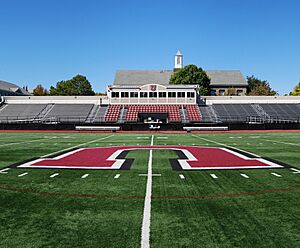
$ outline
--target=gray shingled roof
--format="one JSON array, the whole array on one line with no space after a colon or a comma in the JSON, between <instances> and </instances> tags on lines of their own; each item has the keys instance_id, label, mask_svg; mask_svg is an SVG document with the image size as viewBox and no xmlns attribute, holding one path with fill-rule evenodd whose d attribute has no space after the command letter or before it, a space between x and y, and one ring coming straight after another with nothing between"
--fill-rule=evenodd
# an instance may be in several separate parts
<instances>
[{"instance_id":1,"label":"gray shingled roof","mask_svg":"<svg viewBox=\"0 0 300 248\"><path fill-rule=\"evenodd\" d=\"M169 84L169 80L172 74L173 74L173 70L117 70L115 76L113 85L135 85L139 86L147 84L156 84L167 85ZM235 86L239 85L243 86L247 86L247 82L239 70L207 70L206 73L210 77L212 86L221 85Z\"/></svg>"},{"instance_id":2,"label":"gray shingled roof","mask_svg":"<svg viewBox=\"0 0 300 248\"><path fill-rule=\"evenodd\" d=\"M23 89L23 88L11 83L4 81L0 80L0 90L11 92L19 95L31 95L28 92Z\"/></svg>"},{"instance_id":3,"label":"gray shingled roof","mask_svg":"<svg viewBox=\"0 0 300 248\"><path fill-rule=\"evenodd\" d=\"M247 86L248 84L241 72L238 70L207 70L206 72L209 77L211 80L211 86L219 85L238 86L236 85L243 86Z\"/></svg>"}]
</instances>

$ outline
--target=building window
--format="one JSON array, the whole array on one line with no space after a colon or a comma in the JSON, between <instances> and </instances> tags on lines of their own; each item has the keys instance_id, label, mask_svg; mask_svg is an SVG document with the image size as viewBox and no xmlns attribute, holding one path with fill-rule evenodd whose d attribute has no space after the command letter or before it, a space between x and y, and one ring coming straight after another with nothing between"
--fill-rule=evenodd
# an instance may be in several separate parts
<instances>
[{"instance_id":1,"label":"building window","mask_svg":"<svg viewBox=\"0 0 300 248\"><path fill-rule=\"evenodd\" d=\"M133 98L138 98L138 92L130 92L130 97Z\"/></svg>"},{"instance_id":2,"label":"building window","mask_svg":"<svg viewBox=\"0 0 300 248\"><path fill-rule=\"evenodd\" d=\"M159 92L159 98L166 98L166 92Z\"/></svg>"},{"instance_id":3,"label":"building window","mask_svg":"<svg viewBox=\"0 0 300 248\"><path fill-rule=\"evenodd\" d=\"M176 92L168 92L168 98L176 98Z\"/></svg>"},{"instance_id":4,"label":"building window","mask_svg":"<svg viewBox=\"0 0 300 248\"><path fill-rule=\"evenodd\" d=\"M157 98L157 92L149 92L149 98Z\"/></svg>"},{"instance_id":5,"label":"building window","mask_svg":"<svg viewBox=\"0 0 300 248\"><path fill-rule=\"evenodd\" d=\"M147 98L148 96L148 92L140 92L140 98Z\"/></svg>"},{"instance_id":6,"label":"building window","mask_svg":"<svg viewBox=\"0 0 300 248\"><path fill-rule=\"evenodd\" d=\"M185 92L177 92L177 97L180 98L185 98Z\"/></svg>"},{"instance_id":7,"label":"building window","mask_svg":"<svg viewBox=\"0 0 300 248\"><path fill-rule=\"evenodd\" d=\"M211 90L210 92L211 96L216 96L216 90Z\"/></svg>"},{"instance_id":8,"label":"building window","mask_svg":"<svg viewBox=\"0 0 300 248\"><path fill-rule=\"evenodd\" d=\"M194 98L195 97L195 93L193 92L187 92L187 98Z\"/></svg>"},{"instance_id":9,"label":"building window","mask_svg":"<svg viewBox=\"0 0 300 248\"><path fill-rule=\"evenodd\" d=\"M225 94L225 90L221 89L223 90L219 90L219 94L220 96L224 96Z\"/></svg>"},{"instance_id":10,"label":"building window","mask_svg":"<svg viewBox=\"0 0 300 248\"><path fill-rule=\"evenodd\" d=\"M119 98L119 92L112 92L111 94L112 98Z\"/></svg>"},{"instance_id":11,"label":"building window","mask_svg":"<svg viewBox=\"0 0 300 248\"><path fill-rule=\"evenodd\" d=\"M129 92L121 92L121 98L128 98L129 96Z\"/></svg>"},{"instance_id":12,"label":"building window","mask_svg":"<svg viewBox=\"0 0 300 248\"><path fill-rule=\"evenodd\" d=\"M237 90L237 94L238 96L242 96L243 94L243 90Z\"/></svg>"}]
</instances>

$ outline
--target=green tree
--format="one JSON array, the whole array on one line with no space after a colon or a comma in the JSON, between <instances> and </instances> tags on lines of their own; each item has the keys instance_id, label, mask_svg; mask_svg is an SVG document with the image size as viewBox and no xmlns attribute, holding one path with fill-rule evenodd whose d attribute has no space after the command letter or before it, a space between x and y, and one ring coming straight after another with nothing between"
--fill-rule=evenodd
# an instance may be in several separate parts
<instances>
[{"instance_id":1,"label":"green tree","mask_svg":"<svg viewBox=\"0 0 300 248\"><path fill-rule=\"evenodd\" d=\"M208 94L210 90L209 84L210 86L210 79L207 75L205 71L201 68L191 64L192 65L188 65L183 68L179 70L174 72L170 79L170 84L186 84L199 85L199 91L200 95L208 95Z\"/></svg>"},{"instance_id":2,"label":"green tree","mask_svg":"<svg viewBox=\"0 0 300 248\"><path fill-rule=\"evenodd\" d=\"M279 94L271 88L269 83L265 80L261 80L257 78L252 75L251 77L247 77L248 86L247 89L247 94L250 95L254 96L257 95L262 95L271 96Z\"/></svg>"},{"instance_id":3,"label":"green tree","mask_svg":"<svg viewBox=\"0 0 300 248\"><path fill-rule=\"evenodd\" d=\"M39 83L33 91L33 95L36 96L44 96L49 95L49 93L47 89L45 88L40 84Z\"/></svg>"},{"instance_id":4,"label":"green tree","mask_svg":"<svg viewBox=\"0 0 300 248\"><path fill-rule=\"evenodd\" d=\"M294 96L300 96L300 81L294 88L292 92L291 91L289 95Z\"/></svg>"},{"instance_id":5,"label":"green tree","mask_svg":"<svg viewBox=\"0 0 300 248\"><path fill-rule=\"evenodd\" d=\"M84 95L95 95L95 93L92 89L92 87L90 83L85 76L79 75L76 76L69 80L57 82L56 87L51 86L50 89L50 95L61 95L66 96L79 95L77 96Z\"/></svg>"}]
</instances>

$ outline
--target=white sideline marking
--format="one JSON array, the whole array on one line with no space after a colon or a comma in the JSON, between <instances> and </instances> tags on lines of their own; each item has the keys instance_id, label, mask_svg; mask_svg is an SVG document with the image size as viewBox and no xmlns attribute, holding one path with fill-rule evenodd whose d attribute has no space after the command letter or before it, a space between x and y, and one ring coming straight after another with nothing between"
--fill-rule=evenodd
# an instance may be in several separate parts
<instances>
[{"instance_id":1,"label":"white sideline marking","mask_svg":"<svg viewBox=\"0 0 300 248\"><path fill-rule=\"evenodd\" d=\"M218 177L214 174L210 174L210 175L213 179L217 179Z\"/></svg>"},{"instance_id":2,"label":"white sideline marking","mask_svg":"<svg viewBox=\"0 0 300 248\"><path fill-rule=\"evenodd\" d=\"M89 174L84 174L81 178L83 179L89 176Z\"/></svg>"},{"instance_id":3,"label":"white sideline marking","mask_svg":"<svg viewBox=\"0 0 300 248\"><path fill-rule=\"evenodd\" d=\"M161 137L157 137L157 139L168 139L168 137L163 137L165 136Z\"/></svg>"},{"instance_id":4,"label":"white sideline marking","mask_svg":"<svg viewBox=\"0 0 300 248\"><path fill-rule=\"evenodd\" d=\"M40 141L44 140L48 140L52 139L57 138L55 135L54 137L48 138L44 139L46 138L39 139L28 141L16 142L5 144L0 145L0 147L3 147L13 145L23 144L27 143L31 143Z\"/></svg>"},{"instance_id":5,"label":"white sideline marking","mask_svg":"<svg viewBox=\"0 0 300 248\"><path fill-rule=\"evenodd\" d=\"M294 171L293 173L296 174L300 173L300 170L293 168L290 169ZM0 172L1 172L1 171L0 170Z\"/></svg>"},{"instance_id":6,"label":"white sideline marking","mask_svg":"<svg viewBox=\"0 0 300 248\"><path fill-rule=\"evenodd\" d=\"M26 171L25 173L19 174L18 177L22 177L28 174Z\"/></svg>"},{"instance_id":7,"label":"white sideline marking","mask_svg":"<svg viewBox=\"0 0 300 248\"><path fill-rule=\"evenodd\" d=\"M114 179L118 179L120 176L120 174L116 174L114 177Z\"/></svg>"},{"instance_id":8,"label":"white sideline marking","mask_svg":"<svg viewBox=\"0 0 300 248\"><path fill-rule=\"evenodd\" d=\"M59 175L59 173L55 173L51 175L50 174L50 178L53 178Z\"/></svg>"},{"instance_id":9,"label":"white sideline marking","mask_svg":"<svg viewBox=\"0 0 300 248\"><path fill-rule=\"evenodd\" d=\"M273 175L277 177L282 177L282 175L275 173L270 173Z\"/></svg>"},{"instance_id":10,"label":"white sideline marking","mask_svg":"<svg viewBox=\"0 0 300 248\"><path fill-rule=\"evenodd\" d=\"M51 154L47 154L43 156L40 157L43 158L50 156L59 152L63 152L67 150L79 147L85 145L96 142L102 140L115 136L113 135L108 135L110 136L103 137L99 139L97 139L83 143L79 144L75 146L71 147L65 149L50 153Z\"/></svg>"},{"instance_id":11,"label":"white sideline marking","mask_svg":"<svg viewBox=\"0 0 300 248\"><path fill-rule=\"evenodd\" d=\"M150 231L151 211L151 205L152 185L152 162L153 150L151 149L149 154L148 169L148 173L146 191L145 199L144 204L143 220L142 224L141 243L141 248L149 248L150 246ZM153 146L153 143L154 137L152 134L151 141L151 146Z\"/></svg>"},{"instance_id":12,"label":"white sideline marking","mask_svg":"<svg viewBox=\"0 0 300 248\"><path fill-rule=\"evenodd\" d=\"M149 139L151 137L146 136L144 137L137 137L137 139Z\"/></svg>"},{"instance_id":13,"label":"white sideline marking","mask_svg":"<svg viewBox=\"0 0 300 248\"><path fill-rule=\"evenodd\" d=\"M152 174L152 178L154 176L161 176L161 174ZM148 176L148 174L139 174L139 176Z\"/></svg>"},{"instance_id":14,"label":"white sideline marking","mask_svg":"<svg viewBox=\"0 0 300 248\"><path fill-rule=\"evenodd\" d=\"M249 178L249 176L245 174L240 174L241 176L245 178Z\"/></svg>"},{"instance_id":15,"label":"white sideline marking","mask_svg":"<svg viewBox=\"0 0 300 248\"><path fill-rule=\"evenodd\" d=\"M179 176L181 179L185 179L184 175L180 174Z\"/></svg>"}]
</instances>

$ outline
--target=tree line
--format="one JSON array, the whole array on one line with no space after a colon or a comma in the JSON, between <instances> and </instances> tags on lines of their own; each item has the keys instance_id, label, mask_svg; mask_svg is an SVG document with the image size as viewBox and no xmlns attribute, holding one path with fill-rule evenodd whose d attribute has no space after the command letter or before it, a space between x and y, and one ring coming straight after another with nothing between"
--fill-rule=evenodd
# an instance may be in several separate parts
<instances>
[{"instance_id":1,"label":"tree line","mask_svg":"<svg viewBox=\"0 0 300 248\"><path fill-rule=\"evenodd\" d=\"M91 84L85 76L81 75L77 75L72 78L68 80L63 80L56 83L56 86L51 86L49 90L44 87L39 83L33 91L33 95L38 96L72 96L76 95L79 96L83 96L104 95L104 93L95 93L92 88ZM195 65L188 65L183 68L176 71L173 74L170 79L170 84L194 84L199 85L199 91L200 95L210 95L210 79L202 68ZM258 95L271 96L278 95L277 91L273 90L267 80L263 80L259 79L253 75L247 77L248 86L247 89L247 95L252 96L260 96ZM300 96L300 81L288 95L295 96ZM226 95L235 95L236 93L234 88L229 88Z\"/></svg>"}]
</instances>

